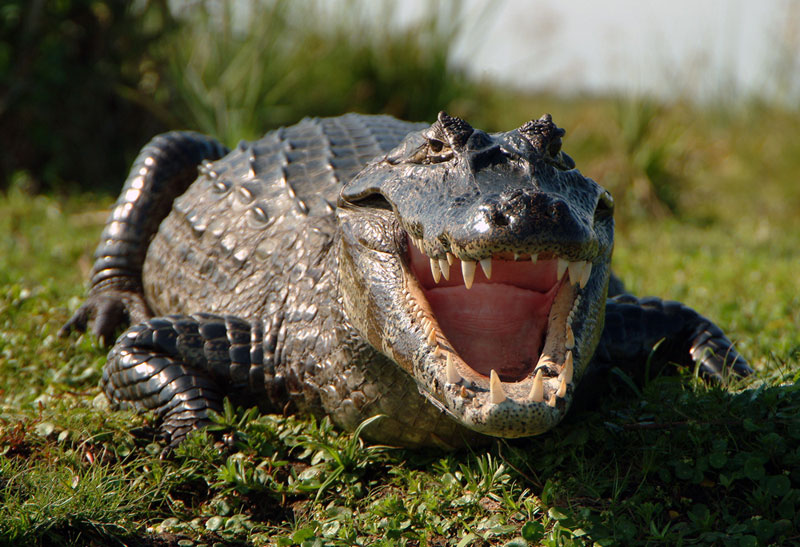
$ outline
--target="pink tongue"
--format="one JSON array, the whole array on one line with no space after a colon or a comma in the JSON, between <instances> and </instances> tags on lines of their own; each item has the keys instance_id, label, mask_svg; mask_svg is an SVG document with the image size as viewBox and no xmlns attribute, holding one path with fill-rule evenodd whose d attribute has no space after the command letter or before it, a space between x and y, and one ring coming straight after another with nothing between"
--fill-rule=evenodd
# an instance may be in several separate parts
<instances>
[{"instance_id":1,"label":"pink tongue","mask_svg":"<svg viewBox=\"0 0 800 547\"><path fill-rule=\"evenodd\" d=\"M539 355L550 309L555 291L540 293L508 285L476 283L469 291L463 286L435 288L424 291L441 328L460 356L475 372L488 376L493 368L504 381L522 380L536 365Z\"/></svg>"}]
</instances>

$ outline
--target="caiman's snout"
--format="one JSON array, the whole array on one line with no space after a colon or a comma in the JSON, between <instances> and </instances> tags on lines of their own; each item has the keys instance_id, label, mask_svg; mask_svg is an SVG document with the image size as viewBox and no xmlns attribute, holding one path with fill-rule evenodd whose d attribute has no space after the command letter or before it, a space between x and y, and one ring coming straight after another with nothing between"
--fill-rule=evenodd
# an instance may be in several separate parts
<instances>
[{"instance_id":1,"label":"caiman's snout","mask_svg":"<svg viewBox=\"0 0 800 547\"><path fill-rule=\"evenodd\" d=\"M516 251L537 252L543 250L557 250L563 255L584 259L586 242L592 238L591 227L584 216L576 215L563 198L532 189L514 189L473 204L464 216L463 221L452 224L448 238L454 247L468 249L480 255L479 249L493 248L499 251L506 249Z\"/></svg>"},{"instance_id":2,"label":"caiman's snout","mask_svg":"<svg viewBox=\"0 0 800 547\"><path fill-rule=\"evenodd\" d=\"M507 225L512 232L529 233L557 233L561 234L580 231L580 227L570 212L570 208L564 200L539 191L517 189L503 194L495 199L491 199L479 206L479 213L494 227L500 229Z\"/></svg>"}]
</instances>

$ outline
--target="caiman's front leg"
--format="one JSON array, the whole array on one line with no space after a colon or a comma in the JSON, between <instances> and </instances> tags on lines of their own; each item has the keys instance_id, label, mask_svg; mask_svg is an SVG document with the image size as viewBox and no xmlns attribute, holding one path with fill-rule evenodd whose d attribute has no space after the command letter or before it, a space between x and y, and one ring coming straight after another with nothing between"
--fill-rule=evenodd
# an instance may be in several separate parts
<instances>
[{"instance_id":1,"label":"caiman's front leg","mask_svg":"<svg viewBox=\"0 0 800 547\"><path fill-rule=\"evenodd\" d=\"M264 410L277 410L271 401L288 401L283 376L274 372L274 357L280 323L280 317L267 326L266 332L260 323L251 323L235 317L206 314L195 314L190 316L178 315L154 318L132 327L119 338L109 354L100 386L115 407L133 409L140 412L154 411L161 421L161 429L171 446L179 444L191 430L209 424L209 410L221 411L223 397L228 396L240 403L257 403Z\"/></svg>"},{"instance_id":2,"label":"caiman's front leg","mask_svg":"<svg viewBox=\"0 0 800 547\"><path fill-rule=\"evenodd\" d=\"M171 209L173 200L184 192L197 177L199 164L204 160L215 160L226 154L228 150L214 139L194 132L171 132L153 138L142 150L133 165L120 195L106 223L99 245L94 254L95 260L91 277L91 287L86 301L58 333L63 336L73 330L84 331L89 320L93 320L93 333L109 343L118 327L144 320L152 315L143 297L141 273L148 246L159 225Z\"/></svg>"},{"instance_id":3,"label":"caiman's front leg","mask_svg":"<svg viewBox=\"0 0 800 547\"><path fill-rule=\"evenodd\" d=\"M655 375L665 363L673 363L684 366L697 366L703 376L723 381L732 373L739 376L747 376L753 372L744 358L739 355L732 343L718 326L692 309L678 302L666 301L656 298L636 298L628 293L608 299L606 307L605 327L593 361L595 372L617 366L639 382L647 375L647 362L651 365L650 375Z\"/></svg>"}]
</instances>

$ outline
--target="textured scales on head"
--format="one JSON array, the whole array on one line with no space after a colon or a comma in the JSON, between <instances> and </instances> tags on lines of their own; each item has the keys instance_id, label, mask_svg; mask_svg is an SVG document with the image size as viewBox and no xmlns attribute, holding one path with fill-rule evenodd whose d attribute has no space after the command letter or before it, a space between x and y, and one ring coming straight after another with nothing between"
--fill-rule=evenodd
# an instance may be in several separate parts
<instances>
[{"instance_id":1,"label":"textured scales on head","mask_svg":"<svg viewBox=\"0 0 800 547\"><path fill-rule=\"evenodd\" d=\"M566 134L565 130L557 127L553 122L550 114L545 114L537 120L530 120L518 129L522 133L539 153L548 155L553 158L560 152L562 144L561 138Z\"/></svg>"},{"instance_id":2,"label":"textured scales on head","mask_svg":"<svg viewBox=\"0 0 800 547\"><path fill-rule=\"evenodd\" d=\"M431 129L433 133L440 133L454 150L461 151L467 143L469 138L474 132L474 128L468 123L461 118L449 116L446 112L442 111L438 115L438 119Z\"/></svg>"},{"instance_id":3,"label":"textured scales on head","mask_svg":"<svg viewBox=\"0 0 800 547\"><path fill-rule=\"evenodd\" d=\"M469 165L475 170L479 170L491 162L501 152L500 147L484 132L475 130L469 123L464 120L441 111L436 122L428 129L422 132L427 144L406 160L422 164L437 163L451 160L454 155L467 156ZM566 134L565 130L556 126L549 113L538 119L526 122L517 131L532 147L531 158L541 158L562 170L574 169L575 164L571 157L561 151L562 137Z\"/></svg>"},{"instance_id":4,"label":"textured scales on head","mask_svg":"<svg viewBox=\"0 0 800 547\"><path fill-rule=\"evenodd\" d=\"M563 169L571 169L575 167L574 161L567 155L561 151L562 143L562 137L566 134L565 130L557 127L553 122L550 114L545 114L537 120L530 120L520 127L519 131L531 144L538 153L552 161L557 166Z\"/></svg>"}]
</instances>

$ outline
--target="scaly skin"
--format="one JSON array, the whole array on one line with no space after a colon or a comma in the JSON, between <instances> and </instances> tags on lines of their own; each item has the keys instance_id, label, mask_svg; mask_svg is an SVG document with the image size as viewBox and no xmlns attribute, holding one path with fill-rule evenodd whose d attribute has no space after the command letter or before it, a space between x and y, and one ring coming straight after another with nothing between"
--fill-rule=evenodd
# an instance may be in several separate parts
<instances>
[{"instance_id":1,"label":"scaly skin","mask_svg":"<svg viewBox=\"0 0 800 547\"><path fill-rule=\"evenodd\" d=\"M223 147L206 138L186 133L157 138L141 153L108 224L98 251L89 298L63 330L83 330L93 318L95 332L106 336L129 321L137 323L121 336L111 350L101 385L114 405L159 413L164 433L173 444L208 422L208 410L219 410L223 396L270 411L292 411L326 415L343 428L352 429L378 412L387 416L364 432L379 442L410 446L430 445L457 447L486 435L512 437L540 434L558 423L569 408L577 384L586 373L618 366L639 375L659 340L659 360L699 366L708 377L752 372L717 326L681 304L627 296L609 270L613 243L613 199L599 184L581 175L560 148L563 134L546 115L511 132L489 135L443 113L429 128L385 117L351 116L302 122L240 146L217 162ZM187 174L200 174L185 193ZM144 167L149 186L135 181Z\"/></svg>"}]
</instances>

